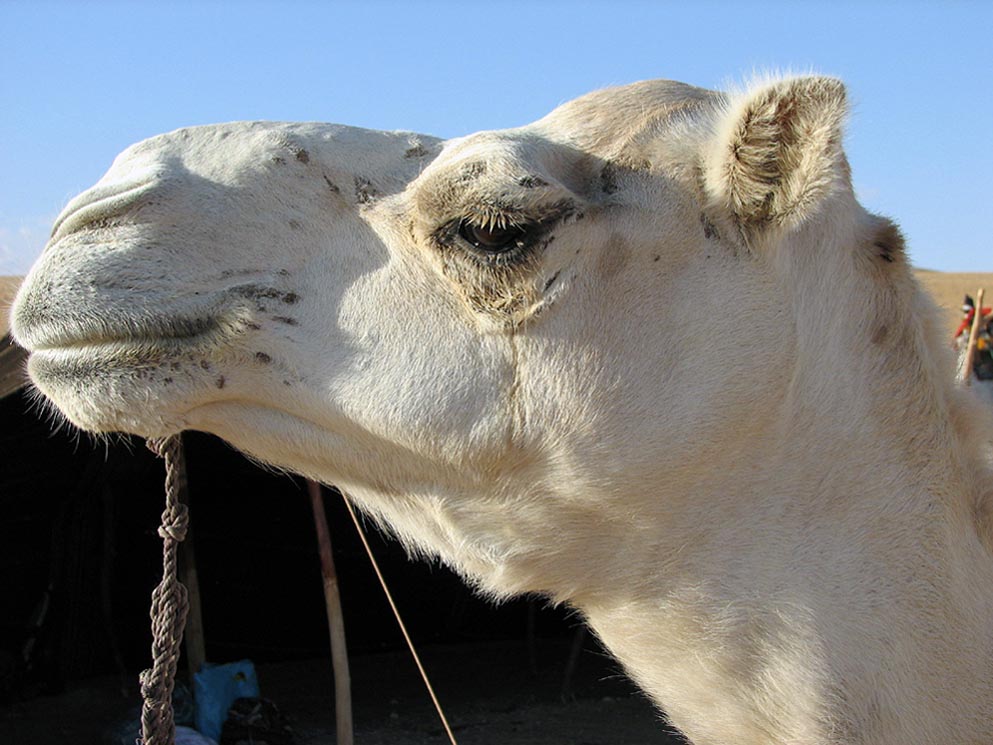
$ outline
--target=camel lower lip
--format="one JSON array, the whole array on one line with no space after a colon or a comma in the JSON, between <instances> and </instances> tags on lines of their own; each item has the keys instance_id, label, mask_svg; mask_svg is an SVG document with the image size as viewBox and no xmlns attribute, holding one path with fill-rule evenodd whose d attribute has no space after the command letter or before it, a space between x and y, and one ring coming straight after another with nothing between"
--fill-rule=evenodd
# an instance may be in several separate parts
<instances>
[{"instance_id":1,"label":"camel lower lip","mask_svg":"<svg viewBox=\"0 0 993 745\"><path fill-rule=\"evenodd\" d=\"M64 344L38 347L31 351L31 356L44 355L51 358L64 357L68 358L98 356L104 359L115 359L120 357L135 358L146 358L150 360L160 360L165 357L171 357L178 353L190 351L191 342L195 342L195 338L178 339L174 338L151 338L145 339L100 340L82 341Z\"/></svg>"},{"instance_id":2,"label":"camel lower lip","mask_svg":"<svg viewBox=\"0 0 993 745\"><path fill-rule=\"evenodd\" d=\"M96 345L41 349L31 353L29 367L32 377L49 381L75 379L82 380L111 375L115 377L158 367L165 361L174 360L189 349L174 344L165 346L152 344L143 345L112 343Z\"/></svg>"},{"instance_id":3,"label":"camel lower lip","mask_svg":"<svg viewBox=\"0 0 993 745\"><path fill-rule=\"evenodd\" d=\"M83 379L98 376L127 374L160 367L164 364L182 361L216 348L218 344L217 333L208 332L187 336L159 336L116 338L78 338L33 347L30 351L30 369L33 376L40 376L51 379L64 379L69 376L76 376Z\"/></svg>"}]
</instances>

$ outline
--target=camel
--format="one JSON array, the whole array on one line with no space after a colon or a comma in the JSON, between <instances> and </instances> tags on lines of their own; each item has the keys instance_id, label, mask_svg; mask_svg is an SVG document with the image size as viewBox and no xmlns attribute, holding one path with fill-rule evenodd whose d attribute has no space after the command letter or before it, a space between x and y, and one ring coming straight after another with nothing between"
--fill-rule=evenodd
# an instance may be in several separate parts
<instances>
[{"instance_id":1,"label":"camel","mask_svg":"<svg viewBox=\"0 0 993 745\"><path fill-rule=\"evenodd\" d=\"M14 304L12 333L31 353L28 370L39 391L82 430L162 437L188 428L214 433L256 459L339 487L413 553L436 556L493 599L530 592L576 608L623 667L695 745L993 743L993 479L983 448L989 422L953 379L951 352L910 269L898 227L857 203L842 145L847 93L834 77L769 78L727 94L656 80L592 92L523 127L445 140L404 132L376 132L336 125L245 122L183 129L136 144L119 156L101 182L68 203Z\"/></svg>"}]
</instances>

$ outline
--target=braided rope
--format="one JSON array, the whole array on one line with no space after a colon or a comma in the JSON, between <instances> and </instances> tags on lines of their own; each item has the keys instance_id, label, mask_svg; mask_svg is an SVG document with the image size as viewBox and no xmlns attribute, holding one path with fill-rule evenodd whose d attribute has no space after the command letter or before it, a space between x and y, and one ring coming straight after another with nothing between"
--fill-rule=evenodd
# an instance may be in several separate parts
<instances>
[{"instance_id":1,"label":"braided rope","mask_svg":"<svg viewBox=\"0 0 993 745\"><path fill-rule=\"evenodd\" d=\"M185 472L180 434L159 440L148 440L148 448L157 455L165 459L166 475L165 487L166 503L158 533L163 540L163 578L152 594L150 613L152 633L152 667L143 671L139 678L143 703L141 718L142 732L135 745L173 745L175 738L175 726L172 699L174 683L188 607L187 590L177 576L177 545L186 538L189 511L180 498L185 485Z\"/></svg>"}]
</instances>

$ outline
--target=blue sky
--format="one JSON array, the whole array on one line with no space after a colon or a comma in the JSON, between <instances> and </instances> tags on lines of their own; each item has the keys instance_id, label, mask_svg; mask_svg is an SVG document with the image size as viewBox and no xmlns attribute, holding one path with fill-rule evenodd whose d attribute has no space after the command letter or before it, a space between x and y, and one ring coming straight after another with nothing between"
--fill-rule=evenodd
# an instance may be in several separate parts
<instances>
[{"instance_id":1,"label":"blue sky","mask_svg":"<svg viewBox=\"0 0 993 745\"><path fill-rule=\"evenodd\" d=\"M915 265L949 271L993 271L993 213L989 189L993 170L993 2L772 2L762 3L654 2L355 2L45 2L41 0L0 0L0 274L23 274L43 246L52 220L68 199L97 180L120 150L137 140L181 126L242 119L330 121L381 129L408 129L446 137L528 123L560 103L595 88L661 76L717 89L767 70L818 71L844 78L854 105L846 141L859 197L868 208L895 218L905 230Z\"/></svg>"}]
</instances>

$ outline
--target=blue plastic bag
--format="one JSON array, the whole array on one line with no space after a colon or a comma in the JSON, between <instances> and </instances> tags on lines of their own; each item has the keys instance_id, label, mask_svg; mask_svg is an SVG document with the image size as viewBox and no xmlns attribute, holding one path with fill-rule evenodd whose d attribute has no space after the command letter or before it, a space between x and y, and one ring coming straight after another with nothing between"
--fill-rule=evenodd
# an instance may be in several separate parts
<instances>
[{"instance_id":1,"label":"blue plastic bag","mask_svg":"<svg viewBox=\"0 0 993 745\"><path fill-rule=\"evenodd\" d=\"M195 727L200 733L214 740L219 740L228 711L235 700L239 698L261 696L255 669L253 663L247 659L237 662L217 665L205 662L200 670L194 676Z\"/></svg>"}]
</instances>

